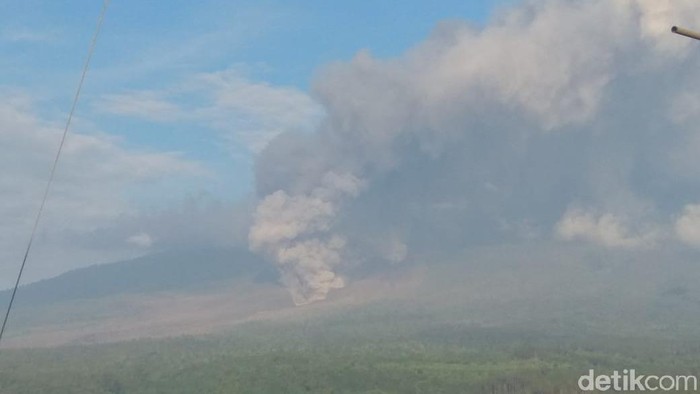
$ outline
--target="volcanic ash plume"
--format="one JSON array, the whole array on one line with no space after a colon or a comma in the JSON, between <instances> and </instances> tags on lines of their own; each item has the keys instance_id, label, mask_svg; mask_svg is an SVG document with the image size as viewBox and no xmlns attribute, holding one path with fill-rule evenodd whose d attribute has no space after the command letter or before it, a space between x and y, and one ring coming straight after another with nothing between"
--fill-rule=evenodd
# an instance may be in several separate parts
<instances>
[{"instance_id":1,"label":"volcanic ash plume","mask_svg":"<svg viewBox=\"0 0 700 394\"><path fill-rule=\"evenodd\" d=\"M441 23L432 35L399 57L381 60L362 50L350 61L330 64L315 78L313 92L325 114L314 133L284 132L274 138L256 158L256 189L259 199L249 234L249 247L274 262L298 305L324 299L331 289L344 286L343 277L362 265L395 264L411 256L439 254L459 263L463 250L474 245L529 242L582 242L608 249L637 250L658 247L660 239L675 237L681 242L700 250L700 220L694 215L700 193L700 132L700 70L700 53L691 41L670 34L672 24L700 27L700 2L689 0L588 0L523 1L497 15L482 29L458 22Z\"/></svg>"},{"instance_id":2,"label":"volcanic ash plume","mask_svg":"<svg viewBox=\"0 0 700 394\"><path fill-rule=\"evenodd\" d=\"M345 241L341 235L332 233L331 228L334 219L340 207L345 199L357 196L362 187L362 181L350 174L339 175L329 171L323 178L321 185L304 194L292 195L280 190L265 197L257 207L254 217L254 222L249 235L249 242L252 250L266 255L277 264L283 282L288 288L296 304L300 305L324 299L331 289L344 287L344 280L333 270L340 264Z\"/></svg>"}]
</instances>

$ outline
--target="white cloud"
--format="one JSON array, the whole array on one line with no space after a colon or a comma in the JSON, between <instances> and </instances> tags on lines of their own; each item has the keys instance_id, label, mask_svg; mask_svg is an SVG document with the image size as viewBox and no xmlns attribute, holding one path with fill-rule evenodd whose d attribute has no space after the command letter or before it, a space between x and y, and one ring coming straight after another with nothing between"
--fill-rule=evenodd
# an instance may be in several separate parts
<instances>
[{"instance_id":1,"label":"white cloud","mask_svg":"<svg viewBox=\"0 0 700 394\"><path fill-rule=\"evenodd\" d=\"M272 138L285 131L311 131L317 124L322 114L322 109L305 93L293 87L274 86L266 83L248 81L235 70L228 70L222 72L198 75L192 83L199 87L211 104L196 109L197 115L202 119L212 123L215 127L239 142L243 142L253 152L260 152Z\"/></svg>"},{"instance_id":2,"label":"white cloud","mask_svg":"<svg viewBox=\"0 0 700 394\"><path fill-rule=\"evenodd\" d=\"M169 90L157 91L135 91L102 96L94 105L97 110L117 115L138 118L155 122L193 122L215 130L223 138L236 146L243 145L252 152L256 153L262 150L272 138L285 131L310 131L316 126L322 114L321 108L307 94L293 87L276 86L263 82L255 82L243 77L238 70L232 69L219 72L198 74Z\"/></svg>"},{"instance_id":3,"label":"white cloud","mask_svg":"<svg viewBox=\"0 0 700 394\"><path fill-rule=\"evenodd\" d=\"M644 40L652 43L655 49L664 54L670 56L677 56L692 48L694 43L689 40L676 40L668 39L668 35L670 27L675 25L688 26L698 26L700 23L700 17L694 9L698 5L692 0L638 0L630 2L635 5L640 13L640 25L641 35ZM629 0L621 3L630 3Z\"/></svg>"},{"instance_id":4,"label":"white cloud","mask_svg":"<svg viewBox=\"0 0 700 394\"><path fill-rule=\"evenodd\" d=\"M694 247L700 247L700 205L696 204L690 204L685 206L682 216L677 219L675 223L675 232L678 238L684 243Z\"/></svg>"},{"instance_id":5,"label":"white cloud","mask_svg":"<svg viewBox=\"0 0 700 394\"><path fill-rule=\"evenodd\" d=\"M6 26L0 30L0 42L19 43L40 43L44 44L49 43L54 43L59 35L57 31L46 31L34 30L23 27L12 27Z\"/></svg>"},{"instance_id":6,"label":"white cloud","mask_svg":"<svg viewBox=\"0 0 700 394\"><path fill-rule=\"evenodd\" d=\"M136 91L125 93L103 95L99 103L98 109L109 113L161 122L173 122L178 121L185 117L186 113L183 108L174 103L168 101L167 97L162 92L150 91Z\"/></svg>"},{"instance_id":7,"label":"white cloud","mask_svg":"<svg viewBox=\"0 0 700 394\"><path fill-rule=\"evenodd\" d=\"M569 241L578 239L595 243L606 247L631 249L642 248L648 248L654 246L658 236L656 231L649 230L641 233L633 233L623 222L620 218L610 213L596 214L592 212L578 209L571 209L565 213L556 226L556 235L562 239Z\"/></svg>"},{"instance_id":8,"label":"white cloud","mask_svg":"<svg viewBox=\"0 0 700 394\"><path fill-rule=\"evenodd\" d=\"M133 245L143 248L148 248L152 246L153 240L151 236L148 233L142 232L129 236L126 240L127 243Z\"/></svg>"},{"instance_id":9,"label":"white cloud","mask_svg":"<svg viewBox=\"0 0 700 394\"><path fill-rule=\"evenodd\" d=\"M133 246L105 247L79 241L96 229L125 214L133 214L136 210L126 194L127 189L169 178L182 179L206 174L206 170L198 164L187 160L176 153L153 153L128 150L120 146L119 141L101 134L86 134L75 131L69 135L40 227L26 278L31 280L56 274L68 269L133 254ZM0 167L4 169L0 174L0 286L6 285L15 273L22 249L26 242L61 134L60 120L56 123L39 118L33 110L31 99L20 95L8 95L0 100Z\"/></svg>"}]
</instances>

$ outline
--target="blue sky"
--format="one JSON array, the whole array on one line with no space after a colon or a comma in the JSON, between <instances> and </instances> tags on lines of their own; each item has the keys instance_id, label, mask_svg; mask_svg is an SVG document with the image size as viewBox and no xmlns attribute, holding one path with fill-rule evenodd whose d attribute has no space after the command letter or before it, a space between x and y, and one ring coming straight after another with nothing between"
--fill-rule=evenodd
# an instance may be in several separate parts
<instances>
[{"instance_id":1,"label":"blue sky","mask_svg":"<svg viewBox=\"0 0 700 394\"><path fill-rule=\"evenodd\" d=\"M697 44L670 34L670 25L700 26L696 3L649 0L623 2L554 0L513 8L490 24L489 17L499 7L515 1L366 1L344 2L300 1L153 1L113 0L40 229L27 280L51 276L69 269L175 247L209 245L248 245L253 232L272 255L290 244L259 235L276 235L279 228L305 228L285 221L307 218L306 203L317 203L310 191L338 188L340 192L364 190L353 209L370 205L356 240L374 228L394 257L417 241L442 238L429 230L408 234L410 227L446 229L448 237L473 232L499 239L551 239L597 243L605 247L644 248L671 239L695 247L700 244L700 208L694 198L698 182L698 113ZM0 168L0 286L11 281L31 227L101 3L97 0L64 2L28 0L2 3L0 11ZM425 39L441 20L465 20L478 28L470 31L462 22L445 26L440 35L408 57L399 56ZM283 132L312 133L326 114L330 117L324 135L281 139L259 156L271 140ZM398 187L366 169L394 165ZM352 240L354 224L337 222L334 229ZM416 137L420 152L400 143ZM252 196L256 179L263 195ZM381 204L393 195L392 210Z\"/></svg>"},{"instance_id":2,"label":"blue sky","mask_svg":"<svg viewBox=\"0 0 700 394\"><path fill-rule=\"evenodd\" d=\"M198 107L201 97L181 85L191 85L193 76L234 69L250 83L308 91L315 72L327 63L349 59L359 50L367 49L380 58L398 55L425 37L441 19L465 19L481 25L502 1L366 1L344 2L310 1L152 1L114 0L111 5L77 115L84 122L75 124L79 132L99 131L120 138L122 146L147 151L176 151L188 158L202 162L213 174L200 182L163 184L134 191L135 198L153 203L167 197L175 199L204 191L223 199L236 199L250 192L252 183L252 154L249 148L238 141L229 142L207 122L183 120L171 122L100 108L105 96L139 92L177 92L175 100L187 108ZM46 117L58 121L67 108L101 2L83 0L68 2L30 0L21 2L6 2L0 15L0 86L6 91L20 91L30 96L36 110Z\"/></svg>"}]
</instances>

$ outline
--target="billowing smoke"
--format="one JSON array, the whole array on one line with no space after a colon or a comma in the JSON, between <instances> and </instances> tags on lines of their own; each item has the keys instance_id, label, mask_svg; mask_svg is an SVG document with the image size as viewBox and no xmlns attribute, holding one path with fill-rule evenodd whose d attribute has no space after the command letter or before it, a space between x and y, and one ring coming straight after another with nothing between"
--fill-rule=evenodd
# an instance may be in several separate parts
<instances>
[{"instance_id":1,"label":"billowing smoke","mask_svg":"<svg viewBox=\"0 0 700 394\"><path fill-rule=\"evenodd\" d=\"M258 205L249 237L251 248L255 251L270 253L270 257L277 262L281 273L282 280L290 289L295 303L301 304L324 299L330 289L344 287L344 280L335 273L335 268L342 263L342 251L345 245L345 239L332 231L333 221L342 205L344 199L357 196L362 185L360 180L349 174L339 175L329 171L323 177L320 184L306 194L298 195L289 195L284 190L279 190L265 197Z\"/></svg>"},{"instance_id":2,"label":"billowing smoke","mask_svg":"<svg viewBox=\"0 0 700 394\"><path fill-rule=\"evenodd\" d=\"M327 66L316 80L314 93L328 114L315 134L285 133L278 136L259 156L256 169L257 191L260 197L249 236L250 247L276 263L297 304L324 299L330 290L344 286L343 272L356 264L397 263L416 250L459 248L482 242L531 242L554 239L563 242L590 242L606 248L636 249L657 247L670 241L696 246L700 225L693 199L700 190L700 122L700 46L670 33L672 24L700 27L700 2L659 0L580 1L551 0L527 2L502 12L482 30L460 22L443 22L428 39L397 59L379 60L362 50L352 61Z\"/></svg>"}]
</instances>

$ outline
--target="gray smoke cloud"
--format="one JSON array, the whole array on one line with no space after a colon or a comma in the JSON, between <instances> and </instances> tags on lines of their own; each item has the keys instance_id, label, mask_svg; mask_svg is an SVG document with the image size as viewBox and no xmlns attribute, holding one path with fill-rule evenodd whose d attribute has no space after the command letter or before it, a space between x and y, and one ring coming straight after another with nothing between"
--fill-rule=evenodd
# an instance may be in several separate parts
<instances>
[{"instance_id":1,"label":"gray smoke cloud","mask_svg":"<svg viewBox=\"0 0 700 394\"><path fill-rule=\"evenodd\" d=\"M307 193L299 195L289 195L284 190L279 190L265 197L257 207L249 237L250 245L253 251L268 253L277 262L283 282L290 290L296 305L324 299L330 289L344 287L344 280L335 273L335 268L342 263L342 251L345 245L345 239L332 231L333 220L342 206L344 199L356 197L360 191L362 183L359 179L350 174L339 175L333 172L328 172L323 177L319 185Z\"/></svg>"},{"instance_id":2,"label":"gray smoke cloud","mask_svg":"<svg viewBox=\"0 0 700 394\"><path fill-rule=\"evenodd\" d=\"M551 1L527 2L503 11L481 30L462 22L443 22L428 39L398 58L381 60L362 50L352 61L328 65L316 80L313 93L328 113L315 133L281 133L257 158L256 178L259 200L249 234L249 246L275 263L298 305L324 299L330 290L344 286L344 272L359 264L398 263L415 251L457 248L484 242L531 242L554 239L563 242L584 242L621 250L655 248L668 243L700 246L700 210L693 200L700 190L700 134L698 128L700 116L700 51L695 43L670 34L672 24L700 27L700 4L692 1L627 0Z\"/></svg>"}]
</instances>

